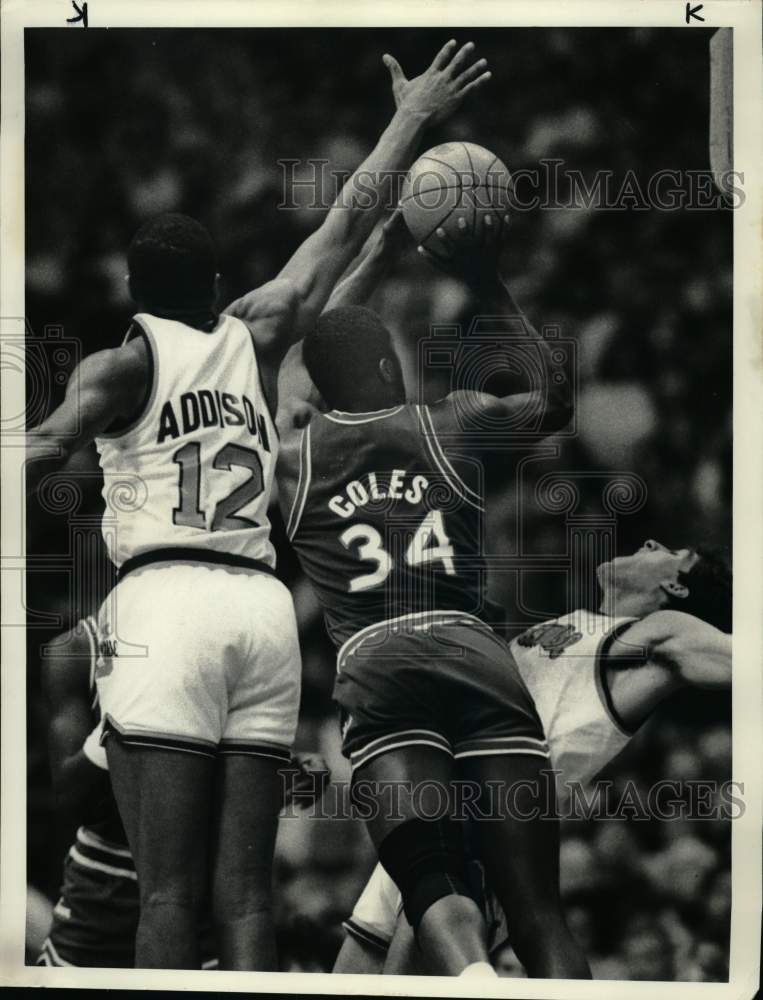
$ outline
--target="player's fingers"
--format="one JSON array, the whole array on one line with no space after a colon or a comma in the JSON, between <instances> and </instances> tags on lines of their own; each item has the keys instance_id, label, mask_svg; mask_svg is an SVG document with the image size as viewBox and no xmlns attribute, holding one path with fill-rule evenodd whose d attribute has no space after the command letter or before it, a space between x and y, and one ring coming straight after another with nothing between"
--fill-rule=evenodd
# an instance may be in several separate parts
<instances>
[{"instance_id":1,"label":"player's fingers","mask_svg":"<svg viewBox=\"0 0 763 1000\"><path fill-rule=\"evenodd\" d=\"M497 223L494 223L493 215L489 212L480 213L481 231L479 235L480 242L482 250L486 249L498 231Z\"/></svg>"},{"instance_id":2,"label":"player's fingers","mask_svg":"<svg viewBox=\"0 0 763 1000\"><path fill-rule=\"evenodd\" d=\"M465 236L466 237L469 225L466 218L462 217L457 220L457 228L459 236L462 241ZM453 245L455 245L455 241L452 241Z\"/></svg>"},{"instance_id":3,"label":"player's fingers","mask_svg":"<svg viewBox=\"0 0 763 1000\"><path fill-rule=\"evenodd\" d=\"M458 86L462 86L474 79L487 68L487 59L482 58L466 69L457 77L455 81Z\"/></svg>"},{"instance_id":4,"label":"player's fingers","mask_svg":"<svg viewBox=\"0 0 763 1000\"><path fill-rule=\"evenodd\" d=\"M454 247L454 241L448 232L442 227L438 227L435 232L435 235L440 245L446 250ZM462 223L466 224L466 220L462 218L458 220L458 224L460 227Z\"/></svg>"},{"instance_id":5,"label":"player's fingers","mask_svg":"<svg viewBox=\"0 0 763 1000\"><path fill-rule=\"evenodd\" d=\"M467 58L471 55L475 47L474 42L466 42L456 54L448 67L448 71L455 76L465 66Z\"/></svg>"},{"instance_id":6,"label":"player's fingers","mask_svg":"<svg viewBox=\"0 0 763 1000\"><path fill-rule=\"evenodd\" d=\"M491 79L492 74L489 70L476 79L466 84L459 92L459 97L462 97L477 88L483 85Z\"/></svg>"},{"instance_id":7,"label":"player's fingers","mask_svg":"<svg viewBox=\"0 0 763 1000\"><path fill-rule=\"evenodd\" d=\"M406 78L402 69L399 63L392 55L385 53L383 56L383 62L390 74L393 84L400 82L406 82Z\"/></svg>"},{"instance_id":8,"label":"player's fingers","mask_svg":"<svg viewBox=\"0 0 763 1000\"><path fill-rule=\"evenodd\" d=\"M431 65L431 68L438 69L442 69L448 62L453 52L456 45L456 39L451 39L445 44L435 57Z\"/></svg>"}]
</instances>

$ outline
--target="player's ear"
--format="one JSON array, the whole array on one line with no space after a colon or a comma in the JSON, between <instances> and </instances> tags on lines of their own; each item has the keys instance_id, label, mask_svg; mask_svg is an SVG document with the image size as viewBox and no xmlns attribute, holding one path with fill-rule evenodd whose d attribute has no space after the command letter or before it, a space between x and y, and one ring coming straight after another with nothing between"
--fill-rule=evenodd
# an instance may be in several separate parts
<instances>
[{"instance_id":1,"label":"player's ear","mask_svg":"<svg viewBox=\"0 0 763 1000\"><path fill-rule=\"evenodd\" d=\"M392 384L395 382L396 374L396 369L393 360L388 357L382 357L379 362L379 366L378 367L381 380L387 384Z\"/></svg>"},{"instance_id":2,"label":"player's ear","mask_svg":"<svg viewBox=\"0 0 763 1000\"><path fill-rule=\"evenodd\" d=\"M663 590L669 597L681 599L686 599L689 594L689 588L676 580L662 583L661 587Z\"/></svg>"}]
</instances>

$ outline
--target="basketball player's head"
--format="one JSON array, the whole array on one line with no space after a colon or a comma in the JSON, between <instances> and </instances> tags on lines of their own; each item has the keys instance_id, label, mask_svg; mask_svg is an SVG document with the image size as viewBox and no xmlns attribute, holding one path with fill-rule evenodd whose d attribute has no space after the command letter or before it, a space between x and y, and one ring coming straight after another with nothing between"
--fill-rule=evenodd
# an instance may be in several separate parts
<instances>
[{"instance_id":1,"label":"basketball player's head","mask_svg":"<svg viewBox=\"0 0 763 1000\"><path fill-rule=\"evenodd\" d=\"M132 298L141 309L158 315L189 312L212 308L216 293L216 256L211 236L201 223L183 214L167 213L150 219L134 235L128 251L129 287Z\"/></svg>"},{"instance_id":2,"label":"basketball player's head","mask_svg":"<svg viewBox=\"0 0 763 1000\"><path fill-rule=\"evenodd\" d=\"M608 603L616 608L626 597L639 605L641 615L662 609L679 610L697 617L725 632L731 632L732 614L732 576L730 568L719 551L702 547L691 549L671 549L653 540L648 540L633 555L616 558L599 566L597 576Z\"/></svg>"},{"instance_id":3,"label":"basketball player's head","mask_svg":"<svg viewBox=\"0 0 763 1000\"><path fill-rule=\"evenodd\" d=\"M330 408L347 412L367 412L393 406L405 401L405 390L400 361L393 345L390 333L375 313L363 307L349 306L327 311L320 316L314 330L306 336L303 345L303 359L310 377L326 403Z\"/></svg>"}]
</instances>

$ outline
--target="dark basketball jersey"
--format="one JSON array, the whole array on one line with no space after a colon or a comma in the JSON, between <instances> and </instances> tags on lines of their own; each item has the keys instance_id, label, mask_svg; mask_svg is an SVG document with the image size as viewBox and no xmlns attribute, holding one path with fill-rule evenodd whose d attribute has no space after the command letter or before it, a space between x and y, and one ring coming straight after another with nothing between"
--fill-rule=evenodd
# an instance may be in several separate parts
<instances>
[{"instance_id":1,"label":"dark basketball jersey","mask_svg":"<svg viewBox=\"0 0 763 1000\"><path fill-rule=\"evenodd\" d=\"M461 455L458 461L447 454L435 430L435 422L453 405L445 399L432 408L410 404L370 413L329 412L315 417L302 433L299 451L292 454L292 490L282 487L281 494L288 535L323 606L329 633L337 646L369 624L432 611L458 611L476 615L491 623L500 616L485 601L486 570L483 555L483 494L480 464Z\"/></svg>"}]
</instances>

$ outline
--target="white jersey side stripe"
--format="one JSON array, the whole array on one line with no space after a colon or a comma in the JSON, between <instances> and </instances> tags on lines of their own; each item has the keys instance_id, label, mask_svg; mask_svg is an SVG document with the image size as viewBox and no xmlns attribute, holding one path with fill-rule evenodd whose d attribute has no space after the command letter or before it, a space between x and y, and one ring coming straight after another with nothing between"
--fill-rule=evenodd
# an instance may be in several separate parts
<instances>
[{"instance_id":1,"label":"white jersey side stripe","mask_svg":"<svg viewBox=\"0 0 763 1000\"><path fill-rule=\"evenodd\" d=\"M423 414L424 406L417 405L416 409L419 422L419 428L428 454L435 467L440 471L446 481L457 496L481 512L484 512L484 507L471 498L464 490L465 484L462 486L460 478L450 473L440 457L435 447L436 438L434 441L432 432L428 427Z\"/></svg>"},{"instance_id":2,"label":"white jersey side stripe","mask_svg":"<svg viewBox=\"0 0 763 1000\"><path fill-rule=\"evenodd\" d=\"M459 483L464 492L470 496L482 507L483 503L482 499L478 493L470 487L457 472L450 461L437 435L431 413L428 406L424 405L422 409L431 434L431 440L433 447L436 451L454 479Z\"/></svg>"},{"instance_id":3,"label":"white jersey side stripe","mask_svg":"<svg viewBox=\"0 0 763 1000\"><path fill-rule=\"evenodd\" d=\"M311 446L310 423L303 430L300 445L300 456L298 481L294 499L287 526L287 537L292 540L301 520L310 486L312 470L311 465Z\"/></svg>"}]
</instances>

